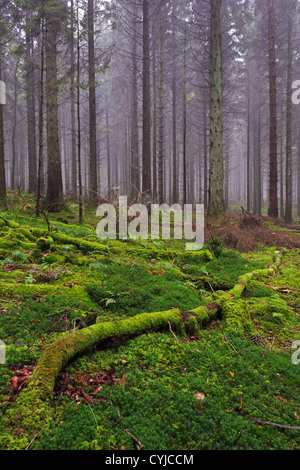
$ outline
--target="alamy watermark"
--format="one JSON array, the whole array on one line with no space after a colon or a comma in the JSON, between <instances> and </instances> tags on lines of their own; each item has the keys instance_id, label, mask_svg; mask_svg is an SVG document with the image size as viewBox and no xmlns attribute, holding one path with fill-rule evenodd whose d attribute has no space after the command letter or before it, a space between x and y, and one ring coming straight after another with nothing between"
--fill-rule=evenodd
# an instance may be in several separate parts
<instances>
[{"instance_id":1,"label":"alamy watermark","mask_svg":"<svg viewBox=\"0 0 300 470\"><path fill-rule=\"evenodd\" d=\"M292 84L292 89L295 90L292 94L292 101L294 105L299 105L300 103L300 80L295 80Z\"/></svg>"},{"instance_id":2,"label":"alamy watermark","mask_svg":"<svg viewBox=\"0 0 300 470\"><path fill-rule=\"evenodd\" d=\"M4 83L1 79L0 82L0 103L1 105L5 105L6 103L6 88L5 81Z\"/></svg>"},{"instance_id":3,"label":"alamy watermark","mask_svg":"<svg viewBox=\"0 0 300 470\"><path fill-rule=\"evenodd\" d=\"M296 349L292 356L292 360L293 364L297 365L300 364L300 340L296 340L298 341L293 342L292 347L292 349Z\"/></svg>"},{"instance_id":4,"label":"alamy watermark","mask_svg":"<svg viewBox=\"0 0 300 470\"><path fill-rule=\"evenodd\" d=\"M173 225L173 238L176 240L186 240L185 247L187 251L191 251L200 250L204 244L204 205L200 204L195 204L195 211L192 204L185 204L183 210L180 204L174 204L170 206L167 204L151 204L150 208L143 204L137 203L128 207L127 196L119 196L118 218L117 211L114 205L107 203L100 205L97 209L96 215L102 218L97 226L96 231L98 238L102 240L107 239L118 239L123 240L130 239L155 240L161 238L165 240L171 240L171 229ZM171 222L171 213L173 218Z\"/></svg>"},{"instance_id":5,"label":"alamy watermark","mask_svg":"<svg viewBox=\"0 0 300 470\"><path fill-rule=\"evenodd\" d=\"M4 342L0 340L0 365L6 363L6 351L5 344Z\"/></svg>"}]
</instances>

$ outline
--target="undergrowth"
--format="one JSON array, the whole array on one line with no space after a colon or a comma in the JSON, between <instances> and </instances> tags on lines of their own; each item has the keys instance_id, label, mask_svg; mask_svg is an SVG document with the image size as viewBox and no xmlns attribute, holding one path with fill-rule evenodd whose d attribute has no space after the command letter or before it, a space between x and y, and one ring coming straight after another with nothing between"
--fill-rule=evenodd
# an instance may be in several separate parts
<instances>
[{"instance_id":1,"label":"undergrowth","mask_svg":"<svg viewBox=\"0 0 300 470\"><path fill-rule=\"evenodd\" d=\"M224 319L215 322L201 331L197 337L181 337L172 331L163 333L153 332L118 342L114 340L101 349L94 348L71 362L63 372L76 379L78 389L95 398L91 404L80 395L74 399L65 393L69 386L60 395L58 379L53 407L57 420L46 433L41 432L31 444L31 449L67 450L134 449L134 444L126 429L136 436L146 449L232 450L239 449L299 449L299 431L260 424L254 420L261 420L289 426L299 426L299 366L291 363L292 343L300 339L299 324L299 250L287 250L280 270L266 279L256 279L250 282L240 301L246 305L252 328L243 332L228 327ZM0 221L0 338L6 344L6 363L0 366L1 413L4 417L15 397L11 382L20 370L33 370L46 345L94 322L115 321L145 312L154 312L174 308L186 313L198 306L212 303L216 291L229 291L243 274L269 266L280 247L258 249L246 255L219 245L207 244L200 254L186 253L181 241L108 241L100 243L95 234L95 222L91 216L86 224L79 226L68 208L52 222L58 230L49 234L45 220L32 218L29 210L6 213ZM91 386L82 383L82 374L96 374L114 367L113 384L104 384L94 396ZM7 442L7 431L0 426L0 443ZM48 245L37 240L51 235L52 242Z\"/></svg>"}]
</instances>

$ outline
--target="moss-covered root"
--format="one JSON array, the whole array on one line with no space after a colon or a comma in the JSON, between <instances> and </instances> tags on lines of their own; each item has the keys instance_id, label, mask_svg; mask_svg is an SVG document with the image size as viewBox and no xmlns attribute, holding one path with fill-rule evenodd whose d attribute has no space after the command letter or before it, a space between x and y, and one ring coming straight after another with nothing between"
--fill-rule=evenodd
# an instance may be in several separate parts
<instances>
[{"instance_id":1,"label":"moss-covered root","mask_svg":"<svg viewBox=\"0 0 300 470\"><path fill-rule=\"evenodd\" d=\"M5 441L1 443L1 449L16 450L25 449L37 433L47 429L53 419L53 410L51 406L51 401L56 378L66 364L75 356L107 339L118 337L135 336L149 331L173 329L180 334L187 332L196 335L202 325L218 315L219 307L216 303L206 307L199 307L189 312L184 312L174 309L162 312L152 313L145 313L116 322L105 322L93 325L66 336L47 346L25 388L7 410L4 416L3 424L7 430Z\"/></svg>"},{"instance_id":2,"label":"moss-covered root","mask_svg":"<svg viewBox=\"0 0 300 470\"><path fill-rule=\"evenodd\" d=\"M245 290L253 279L262 279L274 274L280 268L285 251L286 250L282 250L274 255L273 264L269 268L257 270L245 274L239 277L238 282L234 287L227 292L217 291L216 293L216 297L221 300L221 299L226 300L236 299L240 299L243 294Z\"/></svg>"},{"instance_id":3,"label":"moss-covered root","mask_svg":"<svg viewBox=\"0 0 300 470\"><path fill-rule=\"evenodd\" d=\"M222 317L226 322L227 328L232 329L241 333L254 333L254 327L250 315L247 304L244 300L240 299L236 299L234 300L229 300L224 302L222 306Z\"/></svg>"}]
</instances>

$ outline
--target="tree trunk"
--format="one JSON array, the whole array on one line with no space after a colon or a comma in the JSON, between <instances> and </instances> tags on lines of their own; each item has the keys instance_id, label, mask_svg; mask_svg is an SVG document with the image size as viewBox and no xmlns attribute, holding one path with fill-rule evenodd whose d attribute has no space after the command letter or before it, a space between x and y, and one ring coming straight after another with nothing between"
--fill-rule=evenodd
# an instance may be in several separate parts
<instances>
[{"instance_id":1,"label":"tree trunk","mask_svg":"<svg viewBox=\"0 0 300 470\"><path fill-rule=\"evenodd\" d=\"M133 23L133 35L132 58L132 99L131 122L131 196L132 200L137 197L139 189L139 148L138 125L138 88L138 78L137 55L137 26L135 20Z\"/></svg>"},{"instance_id":2,"label":"tree trunk","mask_svg":"<svg viewBox=\"0 0 300 470\"><path fill-rule=\"evenodd\" d=\"M18 84L18 80L17 75L18 71L19 61L16 62L14 77L14 89L13 112L13 123L11 140L12 150L12 158L11 181L11 189L13 190L19 186L19 178L17 178L17 173L19 177L19 172L15 170L17 170L17 166L16 141L17 119L18 92L17 88Z\"/></svg>"},{"instance_id":3,"label":"tree trunk","mask_svg":"<svg viewBox=\"0 0 300 470\"><path fill-rule=\"evenodd\" d=\"M159 69L158 102L158 203L163 205L164 201L164 165L165 161L164 146L164 121L163 94L163 84L164 80L163 59L163 36L162 25L160 25L159 42Z\"/></svg>"},{"instance_id":4,"label":"tree trunk","mask_svg":"<svg viewBox=\"0 0 300 470\"><path fill-rule=\"evenodd\" d=\"M49 207L49 212L58 212L60 209L61 197L63 193L61 165L58 125L58 109L57 86L57 34L55 21L51 17L52 13L48 12L46 23L46 91L47 101L46 105L47 109L47 146L48 168L48 179L47 196Z\"/></svg>"},{"instance_id":5,"label":"tree trunk","mask_svg":"<svg viewBox=\"0 0 300 470\"><path fill-rule=\"evenodd\" d=\"M154 44L153 46L153 118L152 149L153 158L152 169L153 173L152 188L152 195L153 201L157 201L158 190L157 183L157 83L156 64L157 66L156 59L156 49Z\"/></svg>"},{"instance_id":6,"label":"tree trunk","mask_svg":"<svg viewBox=\"0 0 300 470\"><path fill-rule=\"evenodd\" d=\"M292 76L293 54L292 42L293 26L292 12L288 10L288 39L287 62L287 92L286 115L286 196L285 219L286 222L291 223L292 221Z\"/></svg>"},{"instance_id":7,"label":"tree trunk","mask_svg":"<svg viewBox=\"0 0 300 470\"><path fill-rule=\"evenodd\" d=\"M36 216L39 217L40 209L40 204L42 181L41 182L42 175L43 158L44 144L44 134L43 130L44 124L44 77L45 55L44 46L45 48L44 39L44 16L41 19L40 45L41 50L40 89L39 117L39 144L38 163L37 186Z\"/></svg>"},{"instance_id":8,"label":"tree trunk","mask_svg":"<svg viewBox=\"0 0 300 470\"><path fill-rule=\"evenodd\" d=\"M90 192L90 199L94 201L97 197L97 151L96 128L96 90L95 67L95 41L94 34L95 36L94 25L94 0L88 0L88 48L89 70L89 111L90 155L90 182L89 186Z\"/></svg>"},{"instance_id":9,"label":"tree trunk","mask_svg":"<svg viewBox=\"0 0 300 470\"><path fill-rule=\"evenodd\" d=\"M151 195L151 108L150 85L150 43L149 20L149 0L143 0L143 144L142 142L143 147L142 156L143 160L142 181L142 189L144 196Z\"/></svg>"},{"instance_id":10,"label":"tree trunk","mask_svg":"<svg viewBox=\"0 0 300 470\"><path fill-rule=\"evenodd\" d=\"M26 90L27 112L28 149L28 159L29 181L29 185L28 189L29 193L35 193L37 190L37 166L36 137L35 114L34 78L34 70L31 55L31 41L30 16L28 10L26 12Z\"/></svg>"},{"instance_id":11,"label":"tree trunk","mask_svg":"<svg viewBox=\"0 0 300 470\"><path fill-rule=\"evenodd\" d=\"M76 161L77 157L76 152L76 135L75 112L75 62L74 39L74 32L75 34L74 25L74 0L71 0L71 29L70 44L71 52L70 56L71 64L71 91L70 89L71 97L71 134L72 154L71 177L71 183L72 193L75 198L77 194L77 166Z\"/></svg>"},{"instance_id":12,"label":"tree trunk","mask_svg":"<svg viewBox=\"0 0 300 470\"><path fill-rule=\"evenodd\" d=\"M297 215L300 216L300 130L299 128L297 138L298 142L297 149L297 167L298 171L297 184Z\"/></svg>"},{"instance_id":13,"label":"tree trunk","mask_svg":"<svg viewBox=\"0 0 300 470\"><path fill-rule=\"evenodd\" d=\"M261 91L259 77L258 79L258 87L256 105L256 115L255 124L254 153L254 213L259 216L261 216L262 196L262 186L261 163Z\"/></svg>"},{"instance_id":14,"label":"tree trunk","mask_svg":"<svg viewBox=\"0 0 300 470\"><path fill-rule=\"evenodd\" d=\"M83 200L82 179L82 173L81 150L81 125L80 104L81 106L80 99L80 46L81 48L80 41L80 27L78 6L77 4L77 26L78 30L77 37L77 127L77 148L78 170L78 180L79 202L78 211L79 219L79 223L82 223L83 219Z\"/></svg>"},{"instance_id":15,"label":"tree trunk","mask_svg":"<svg viewBox=\"0 0 300 470\"><path fill-rule=\"evenodd\" d=\"M185 23L184 36L184 84L183 107L183 200L182 204L185 205L187 202L187 53L186 44L187 40L186 33L186 25Z\"/></svg>"},{"instance_id":16,"label":"tree trunk","mask_svg":"<svg viewBox=\"0 0 300 470\"><path fill-rule=\"evenodd\" d=\"M269 0L269 22L268 29L269 51L269 95L270 117L270 162L269 177L269 202L268 215L271 217L278 218L278 191L277 187L278 181L277 156L277 92L276 88L277 84L276 69L276 56L275 33L275 13L274 0Z\"/></svg>"},{"instance_id":17,"label":"tree trunk","mask_svg":"<svg viewBox=\"0 0 300 470\"><path fill-rule=\"evenodd\" d=\"M177 160L177 102L176 71L176 64L175 49L174 53L172 69L172 127L173 149L173 153L172 157L173 163L173 181L172 198L174 204L179 202L178 191ZM172 37L175 44L175 32Z\"/></svg>"},{"instance_id":18,"label":"tree trunk","mask_svg":"<svg viewBox=\"0 0 300 470\"><path fill-rule=\"evenodd\" d=\"M217 216L220 212L224 212L225 208L224 199L224 190L223 146L223 122L222 89L222 29L221 22L222 0L211 0L211 26L210 83L210 167L209 190L209 197L208 212L209 216Z\"/></svg>"},{"instance_id":19,"label":"tree trunk","mask_svg":"<svg viewBox=\"0 0 300 470\"><path fill-rule=\"evenodd\" d=\"M204 164L203 173L203 181L204 201L204 208L207 209L208 207L208 157L207 140L208 142L207 135L207 109L206 96L204 91L203 112L203 133L204 131L203 140L203 145L204 149L203 150L204 156L203 160Z\"/></svg>"},{"instance_id":20,"label":"tree trunk","mask_svg":"<svg viewBox=\"0 0 300 470\"><path fill-rule=\"evenodd\" d=\"M4 133L3 110L3 104L0 103L0 206L6 207L6 188L5 165L5 154L4 137ZM0 30L0 80L2 80L2 46L1 29ZM1 24L0 27L1 28Z\"/></svg>"},{"instance_id":21,"label":"tree trunk","mask_svg":"<svg viewBox=\"0 0 300 470\"><path fill-rule=\"evenodd\" d=\"M251 207L251 189L250 180L251 182L250 175L250 156L251 146L250 139L251 131L251 122L250 99L250 74L251 62L248 58L247 80L247 209L250 213Z\"/></svg>"}]
</instances>

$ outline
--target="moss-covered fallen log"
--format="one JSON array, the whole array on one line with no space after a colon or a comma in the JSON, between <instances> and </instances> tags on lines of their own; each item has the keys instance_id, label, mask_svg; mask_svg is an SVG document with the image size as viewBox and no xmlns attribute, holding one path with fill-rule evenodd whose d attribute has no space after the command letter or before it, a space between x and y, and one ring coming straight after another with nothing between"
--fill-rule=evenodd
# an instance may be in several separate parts
<instances>
[{"instance_id":1,"label":"moss-covered fallen log","mask_svg":"<svg viewBox=\"0 0 300 470\"><path fill-rule=\"evenodd\" d=\"M53 410L51 406L51 401L56 378L69 361L77 355L108 339L126 337L133 337L143 333L157 330L162 331L171 328L181 335L187 334L197 335L202 325L209 322L219 314L220 308L216 302L206 307L202 306L188 312L173 309L161 312L151 313L145 313L115 322L111 321L96 324L65 336L46 347L24 390L10 406L5 413L3 421L5 426L8 430L5 440L1 444L1 449L14 450L25 449L34 435L42 429L46 430L53 418Z\"/></svg>"}]
</instances>

